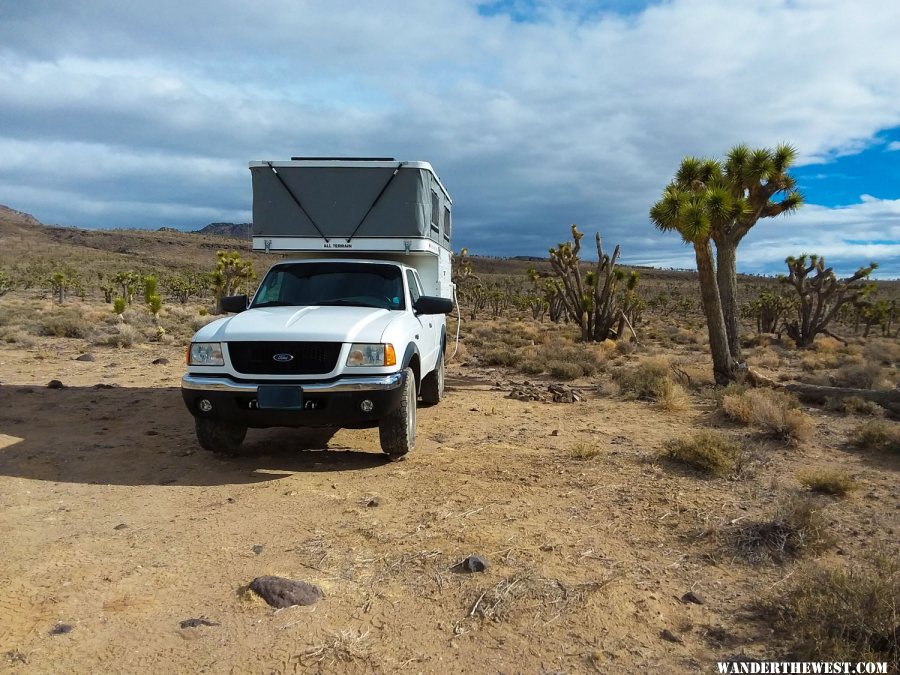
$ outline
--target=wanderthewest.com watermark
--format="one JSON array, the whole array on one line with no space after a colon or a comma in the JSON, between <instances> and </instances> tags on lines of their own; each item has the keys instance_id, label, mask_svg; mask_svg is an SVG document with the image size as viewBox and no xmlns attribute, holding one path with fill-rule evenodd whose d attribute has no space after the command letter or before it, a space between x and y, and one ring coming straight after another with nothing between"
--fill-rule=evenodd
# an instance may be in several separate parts
<instances>
[{"instance_id":1,"label":"wanderthewest.com watermark","mask_svg":"<svg viewBox=\"0 0 900 675\"><path fill-rule=\"evenodd\" d=\"M806 675L811 674L834 675L851 675L884 674L888 672L886 662L796 662L774 661L733 661L733 662L717 662L717 672L721 674L736 675Z\"/></svg>"}]
</instances>

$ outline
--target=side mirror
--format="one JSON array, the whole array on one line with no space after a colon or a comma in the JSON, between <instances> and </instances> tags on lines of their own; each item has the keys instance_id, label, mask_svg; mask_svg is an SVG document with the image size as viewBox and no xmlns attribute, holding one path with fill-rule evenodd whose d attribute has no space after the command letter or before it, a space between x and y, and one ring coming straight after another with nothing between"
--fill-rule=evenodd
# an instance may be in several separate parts
<instances>
[{"instance_id":1,"label":"side mirror","mask_svg":"<svg viewBox=\"0 0 900 675\"><path fill-rule=\"evenodd\" d=\"M449 314L453 309L453 301L449 299L435 296L420 296L413 305L414 311L418 314L430 315L441 314Z\"/></svg>"},{"instance_id":2,"label":"side mirror","mask_svg":"<svg viewBox=\"0 0 900 675\"><path fill-rule=\"evenodd\" d=\"M248 295L238 295L236 296L228 296L221 298L220 303L221 310L224 312L237 313L244 311L247 307L248 301Z\"/></svg>"}]
</instances>

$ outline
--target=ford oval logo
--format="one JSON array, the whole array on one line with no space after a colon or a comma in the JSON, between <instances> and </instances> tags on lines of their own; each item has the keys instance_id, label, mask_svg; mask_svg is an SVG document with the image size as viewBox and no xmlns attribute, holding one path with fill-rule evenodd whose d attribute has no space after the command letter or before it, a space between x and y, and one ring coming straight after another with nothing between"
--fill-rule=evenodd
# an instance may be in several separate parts
<instances>
[{"instance_id":1,"label":"ford oval logo","mask_svg":"<svg viewBox=\"0 0 900 675\"><path fill-rule=\"evenodd\" d=\"M272 357L274 361L281 363L286 363L291 361L295 358L292 354L286 353L277 353Z\"/></svg>"}]
</instances>

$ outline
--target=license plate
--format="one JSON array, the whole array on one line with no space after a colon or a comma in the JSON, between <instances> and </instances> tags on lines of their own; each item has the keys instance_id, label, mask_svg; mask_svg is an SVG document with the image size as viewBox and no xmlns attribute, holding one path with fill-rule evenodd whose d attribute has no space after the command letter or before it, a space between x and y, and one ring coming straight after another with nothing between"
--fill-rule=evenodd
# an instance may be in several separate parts
<instances>
[{"instance_id":1,"label":"license plate","mask_svg":"<svg viewBox=\"0 0 900 675\"><path fill-rule=\"evenodd\" d=\"M296 386L276 385L265 385L258 387L257 398L257 402L260 409L279 410L302 410L302 389Z\"/></svg>"}]
</instances>

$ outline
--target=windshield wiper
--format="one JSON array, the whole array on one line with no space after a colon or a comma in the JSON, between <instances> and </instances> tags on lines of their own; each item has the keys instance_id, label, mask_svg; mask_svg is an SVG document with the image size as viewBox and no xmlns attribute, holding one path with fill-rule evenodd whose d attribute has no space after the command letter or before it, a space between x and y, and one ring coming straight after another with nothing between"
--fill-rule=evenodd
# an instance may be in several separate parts
<instances>
[{"instance_id":1,"label":"windshield wiper","mask_svg":"<svg viewBox=\"0 0 900 675\"><path fill-rule=\"evenodd\" d=\"M250 308L274 307L275 306L301 306L296 303L285 301L274 300L254 304Z\"/></svg>"},{"instance_id":2,"label":"windshield wiper","mask_svg":"<svg viewBox=\"0 0 900 675\"><path fill-rule=\"evenodd\" d=\"M336 300L328 301L318 303L319 306L353 306L374 308L383 309L388 309L384 305L369 303L364 301L344 299L340 299Z\"/></svg>"}]
</instances>

